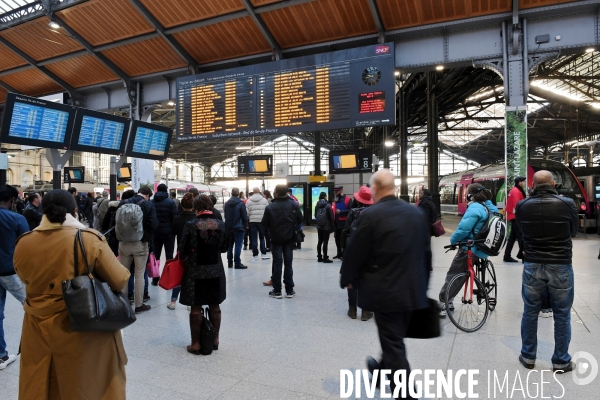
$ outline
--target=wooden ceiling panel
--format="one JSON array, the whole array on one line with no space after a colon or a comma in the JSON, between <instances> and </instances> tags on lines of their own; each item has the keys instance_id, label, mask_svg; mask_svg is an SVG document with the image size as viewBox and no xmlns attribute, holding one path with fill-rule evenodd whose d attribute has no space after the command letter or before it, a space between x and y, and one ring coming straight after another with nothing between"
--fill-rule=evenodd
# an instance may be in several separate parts
<instances>
[{"instance_id":1,"label":"wooden ceiling panel","mask_svg":"<svg viewBox=\"0 0 600 400\"><path fill-rule=\"evenodd\" d=\"M140 0L164 27L168 28L191 22L205 19L245 9L241 0L196 0L192 1L188 0Z\"/></svg>"},{"instance_id":2,"label":"wooden ceiling panel","mask_svg":"<svg viewBox=\"0 0 600 400\"><path fill-rule=\"evenodd\" d=\"M256 54L271 51L269 44L263 36L251 17L248 17L227 21L198 28L174 34L174 36L195 59L200 64L214 61L223 60L240 56Z\"/></svg>"},{"instance_id":3,"label":"wooden ceiling panel","mask_svg":"<svg viewBox=\"0 0 600 400\"><path fill-rule=\"evenodd\" d=\"M280 46L286 48L357 36L377 32L376 26L368 4L368 0L347 0L343 1L331 0L319 0L312 2L306 3L261 14L262 18Z\"/></svg>"},{"instance_id":4,"label":"wooden ceiling panel","mask_svg":"<svg viewBox=\"0 0 600 400\"><path fill-rule=\"evenodd\" d=\"M44 17L4 30L0 32L2 36L24 52L37 61L59 56L83 49L83 48L62 29L55 30L51 29L48 25L50 21L47 17Z\"/></svg>"},{"instance_id":5,"label":"wooden ceiling panel","mask_svg":"<svg viewBox=\"0 0 600 400\"><path fill-rule=\"evenodd\" d=\"M4 103L6 98L7 93L4 89L0 87L0 104Z\"/></svg>"},{"instance_id":6,"label":"wooden ceiling panel","mask_svg":"<svg viewBox=\"0 0 600 400\"><path fill-rule=\"evenodd\" d=\"M512 10L512 0L470 0L471 6L471 16L476 16L497 13L507 12Z\"/></svg>"},{"instance_id":7,"label":"wooden ceiling panel","mask_svg":"<svg viewBox=\"0 0 600 400\"><path fill-rule=\"evenodd\" d=\"M30 69L0 77L2 81L14 88L23 94L33 96L39 96L52 93L61 92L65 90L49 78L36 68L32 68Z\"/></svg>"},{"instance_id":8,"label":"wooden ceiling panel","mask_svg":"<svg viewBox=\"0 0 600 400\"><path fill-rule=\"evenodd\" d=\"M128 0L91 0L75 7L71 7L57 13L64 21L84 38L93 45L96 46L154 31L153 27L144 18L131 4Z\"/></svg>"},{"instance_id":9,"label":"wooden ceiling panel","mask_svg":"<svg viewBox=\"0 0 600 400\"><path fill-rule=\"evenodd\" d=\"M17 67L27 64L27 62L7 47L0 43L0 71L11 69Z\"/></svg>"},{"instance_id":10,"label":"wooden ceiling panel","mask_svg":"<svg viewBox=\"0 0 600 400\"><path fill-rule=\"evenodd\" d=\"M280 2L283 0L250 0L254 7L257 7Z\"/></svg>"},{"instance_id":11,"label":"wooden ceiling panel","mask_svg":"<svg viewBox=\"0 0 600 400\"><path fill-rule=\"evenodd\" d=\"M88 54L83 56L69 59L56 63L48 64L47 68L72 86L77 88L96 84L118 80L118 77L114 74L93 56Z\"/></svg>"},{"instance_id":12,"label":"wooden ceiling panel","mask_svg":"<svg viewBox=\"0 0 600 400\"><path fill-rule=\"evenodd\" d=\"M561 3L573 1L576 1L574 0L562 0L564 1L556 0L519 0L519 8L523 9L528 8L540 7L544 6L555 5Z\"/></svg>"},{"instance_id":13,"label":"wooden ceiling panel","mask_svg":"<svg viewBox=\"0 0 600 400\"><path fill-rule=\"evenodd\" d=\"M186 63L176 54L165 40L159 37L110 49L102 52L129 76L136 76L185 67Z\"/></svg>"},{"instance_id":14,"label":"wooden ceiling panel","mask_svg":"<svg viewBox=\"0 0 600 400\"><path fill-rule=\"evenodd\" d=\"M421 0L422 16L422 24L428 24L464 18L469 17L469 11L467 5L467 0Z\"/></svg>"},{"instance_id":15,"label":"wooden ceiling panel","mask_svg":"<svg viewBox=\"0 0 600 400\"><path fill-rule=\"evenodd\" d=\"M377 0L379 11L386 30L397 29L419 25L421 22L421 12L420 7L417 6L420 0Z\"/></svg>"}]
</instances>

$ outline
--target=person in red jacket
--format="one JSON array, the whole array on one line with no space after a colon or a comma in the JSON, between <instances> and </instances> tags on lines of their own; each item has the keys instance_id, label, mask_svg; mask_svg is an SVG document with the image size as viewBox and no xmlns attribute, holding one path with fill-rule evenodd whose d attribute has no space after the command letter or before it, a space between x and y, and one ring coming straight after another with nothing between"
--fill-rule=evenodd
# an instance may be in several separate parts
<instances>
[{"instance_id":1,"label":"person in red jacket","mask_svg":"<svg viewBox=\"0 0 600 400\"><path fill-rule=\"evenodd\" d=\"M515 241L518 241L519 250L517 254L517 258L521 259L523 258L522 251L522 242L521 235L515 217L515 209L517 204L526 197L525 193L526 177L516 177L514 180L515 185L510 191L507 198L505 210L506 219L510 225L510 235L506 244L504 258L503 257L504 262L519 262L512 258L511 254Z\"/></svg>"}]
</instances>

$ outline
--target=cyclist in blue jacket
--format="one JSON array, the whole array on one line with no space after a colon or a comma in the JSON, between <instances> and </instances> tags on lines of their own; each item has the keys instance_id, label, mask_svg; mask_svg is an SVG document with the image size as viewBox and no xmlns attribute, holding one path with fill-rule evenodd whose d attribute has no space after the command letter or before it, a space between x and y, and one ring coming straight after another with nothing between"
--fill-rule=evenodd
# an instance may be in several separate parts
<instances>
[{"instance_id":1,"label":"cyclist in blue jacket","mask_svg":"<svg viewBox=\"0 0 600 400\"><path fill-rule=\"evenodd\" d=\"M495 205L491 201L492 193L482 185L477 183L467 186L467 195L468 207L462 219L453 235L451 236L450 243L455 244L462 241L473 240L476 235L482 228L488 219L490 213L498 213L499 211ZM445 304L445 294L447 286L454 276L467 270L467 249L464 247L458 250L452 262L439 296L441 310L440 313L440 318L446 318L447 312ZM473 247L473 263L477 262L478 258L487 259L488 255ZM453 311L452 298L449 303L450 311ZM461 287L457 287L457 292Z\"/></svg>"}]
</instances>

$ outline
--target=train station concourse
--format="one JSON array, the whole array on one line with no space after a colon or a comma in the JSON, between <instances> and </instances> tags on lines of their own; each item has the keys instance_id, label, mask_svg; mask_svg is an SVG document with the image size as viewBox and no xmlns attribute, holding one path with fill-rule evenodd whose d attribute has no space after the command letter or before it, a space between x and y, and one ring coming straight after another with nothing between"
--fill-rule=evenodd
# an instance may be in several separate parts
<instances>
[{"instance_id":1,"label":"train station concourse","mask_svg":"<svg viewBox=\"0 0 600 400\"><path fill-rule=\"evenodd\" d=\"M596 399L600 379L600 0L0 0L0 399L317 399L321 398L524 399ZM33 252L22 250L37 237Z\"/></svg>"}]
</instances>

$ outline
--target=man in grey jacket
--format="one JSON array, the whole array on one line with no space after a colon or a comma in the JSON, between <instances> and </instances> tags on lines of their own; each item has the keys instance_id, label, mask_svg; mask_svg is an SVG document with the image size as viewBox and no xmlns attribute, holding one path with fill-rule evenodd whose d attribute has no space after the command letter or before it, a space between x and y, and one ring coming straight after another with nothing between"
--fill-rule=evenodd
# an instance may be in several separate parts
<instances>
[{"instance_id":1,"label":"man in grey jacket","mask_svg":"<svg viewBox=\"0 0 600 400\"><path fill-rule=\"evenodd\" d=\"M265 244L264 227L261 222L266 208L268 204L268 200L261 194L259 188L255 187L253 190L253 194L247 200L246 205L249 221L251 246L253 254L253 261L258 261L258 239L260 242L260 251L262 260L271 258L267 254Z\"/></svg>"}]
</instances>

